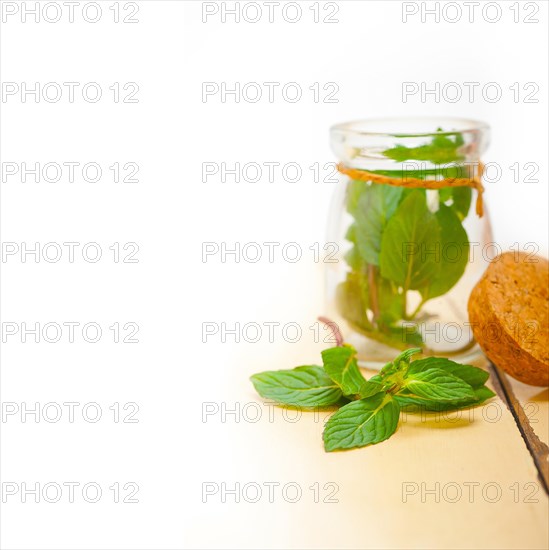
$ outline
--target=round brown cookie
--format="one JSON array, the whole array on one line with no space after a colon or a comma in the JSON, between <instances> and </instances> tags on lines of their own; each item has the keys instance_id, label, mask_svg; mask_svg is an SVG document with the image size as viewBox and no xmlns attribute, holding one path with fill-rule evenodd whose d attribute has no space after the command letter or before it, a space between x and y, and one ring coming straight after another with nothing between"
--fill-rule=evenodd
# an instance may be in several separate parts
<instances>
[{"instance_id":1,"label":"round brown cookie","mask_svg":"<svg viewBox=\"0 0 549 550\"><path fill-rule=\"evenodd\" d=\"M475 338L484 352L491 361L513 377L527 384L538 386L549 386L549 263L546 259L528 254L508 252L495 258L471 293L468 304L469 318Z\"/></svg>"}]
</instances>

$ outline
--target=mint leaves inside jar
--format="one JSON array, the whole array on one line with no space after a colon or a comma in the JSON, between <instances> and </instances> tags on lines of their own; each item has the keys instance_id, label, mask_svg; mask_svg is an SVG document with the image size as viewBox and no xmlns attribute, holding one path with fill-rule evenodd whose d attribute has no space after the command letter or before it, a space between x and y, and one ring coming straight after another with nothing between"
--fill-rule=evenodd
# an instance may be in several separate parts
<instances>
[{"instance_id":1,"label":"mint leaves inside jar","mask_svg":"<svg viewBox=\"0 0 549 550\"><path fill-rule=\"evenodd\" d=\"M349 268L343 282L338 286L336 299L339 311L355 330L371 338L401 349L416 345L423 345L422 335L409 323L418 319L426 302L447 293L463 276L469 257L469 240L462 223L470 210L472 195L471 187L443 187L437 190L406 187L406 177L432 180L435 172L440 178L465 177L468 168L458 163L463 160L460 149L463 145L462 134L442 134L433 136L431 143L413 148L398 145L385 151L383 155L398 162L419 161L435 164L446 163L442 168L427 170L400 170L374 172L402 180L402 185L392 185L359 180L349 180L346 196L346 208L352 219L345 237L351 246L344 258ZM419 299L412 307L410 291L415 291ZM408 325L403 330L403 322Z\"/></svg>"}]
</instances>

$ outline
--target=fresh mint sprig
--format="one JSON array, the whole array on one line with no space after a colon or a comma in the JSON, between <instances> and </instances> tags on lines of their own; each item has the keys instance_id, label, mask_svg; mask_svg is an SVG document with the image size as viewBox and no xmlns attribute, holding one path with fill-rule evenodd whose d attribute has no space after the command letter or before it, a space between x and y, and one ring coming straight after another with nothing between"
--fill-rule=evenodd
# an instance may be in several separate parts
<instances>
[{"instance_id":1,"label":"fresh mint sprig","mask_svg":"<svg viewBox=\"0 0 549 550\"><path fill-rule=\"evenodd\" d=\"M323 435L325 450L329 452L367 446L386 440L397 431L400 411L404 408L411 411L423 408L427 410L449 410L478 405L496 394L484 385L489 376L487 372L474 366L460 364L445 358L429 357L412 361L412 356L421 352L420 348L408 349L383 367L379 373L366 381L358 366L356 350L350 344L343 344L338 334L338 345L322 352L323 366L303 366L289 370L269 371L256 374L250 377L254 387L261 396L284 406L314 409L341 406L326 424Z\"/></svg>"}]
</instances>

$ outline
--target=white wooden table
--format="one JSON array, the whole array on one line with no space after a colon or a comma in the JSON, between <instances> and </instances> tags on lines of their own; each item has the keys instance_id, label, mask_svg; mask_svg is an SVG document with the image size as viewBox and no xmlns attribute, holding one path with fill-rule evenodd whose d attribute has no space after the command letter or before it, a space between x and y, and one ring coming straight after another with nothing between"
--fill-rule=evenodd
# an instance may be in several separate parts
<instances>
[{"instance_id":1,"label":"white wooden table","mask_svg":"<svg viewBox=\"0 0 549 550\"><path fill-rule=\"evenodd\" d=\"M366 448L332 454L324 452L322 442L323 423L328 414L296 413L263 404L247 377L261 370L281 369L320 361L320 351L327 345L303 340L298 345L261 343L236 347L225 360L224 398L228 406L235 402L260 404L263 413L258 421L208 421L204 426L203 436L204 452L217 454L204 469L212 478L255 483L297 484L303 493L295 504L284 500L276 491L272 504L264 496L257 502L235 501L229 494L224 504L215 497L192 512L186 531L189 547L255 548L258 544L270 548L428 549L547 549L549 544L549 500L540 482L535 465L512 415L499 397L476 409L426 417L403 413L397 433L386 442ZM512 385L540 438L549 442L548 389L529 387L517 382ZM289 303L268 305L274 319L283 319ZM302 327L319 312L311 309L302 312ZM250 406L248 416L253 417L255 409ZM319 491L319 502L315 502L316 487Z\"/></svg>"}]
</instances>

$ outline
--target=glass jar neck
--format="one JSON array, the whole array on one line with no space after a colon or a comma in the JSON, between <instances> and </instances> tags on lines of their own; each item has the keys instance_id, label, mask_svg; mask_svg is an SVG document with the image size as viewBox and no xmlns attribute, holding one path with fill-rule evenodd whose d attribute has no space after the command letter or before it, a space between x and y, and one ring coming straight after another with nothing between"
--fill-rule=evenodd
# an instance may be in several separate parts
<instances>
[{"instance_id":1,"label":"glass jar neck","mask_svg":"<svg viewBox=\"0 0 549 550\"><path fill-rule=\"evenodd\" d=\"M416 177L438 179L442 177L475 177L480 173L479 165L482 153L487 149L489 134L488 126L480 122L461 119L427 119L392 119L357 121L334 126L331 130L331 147L342 165L349 168L390 175L394 177L405 177L412 174ZM388 131L382 132L385 127Z\"/></svg>"}]
</instances>

